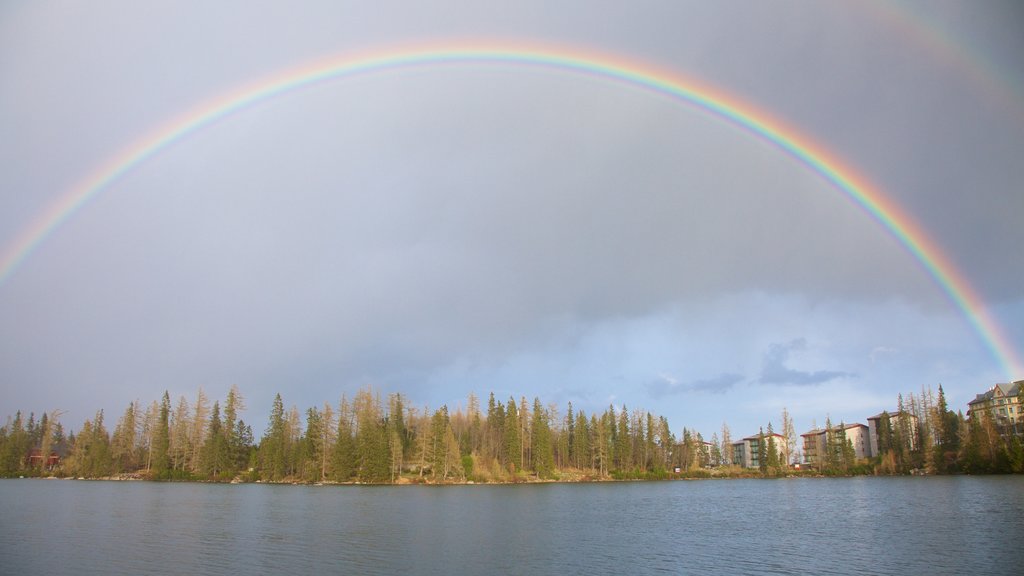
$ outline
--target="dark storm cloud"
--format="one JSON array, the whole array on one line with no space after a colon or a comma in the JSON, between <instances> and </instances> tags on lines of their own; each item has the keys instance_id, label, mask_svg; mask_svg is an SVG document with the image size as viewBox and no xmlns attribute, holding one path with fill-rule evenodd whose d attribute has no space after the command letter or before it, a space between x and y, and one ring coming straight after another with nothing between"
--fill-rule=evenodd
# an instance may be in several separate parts
<instances>
[{"instance_id":1,"label":"dark storm cloud","mask_svg":"<svg viewBox=\"0 0 1024 576\"><path fill-rule=\"evenodd\" d=\"M758 381L763 384L814 386L824 384L842 378L854 378L858 375L849 372L825 370L803 371L791 368L787 366L791 352L805 350L807 347L805 339L796 339L784 344L772 344L764 357L760 376Z\"/></svg>"},{"instance_id":2,"label":"dark storm cloud","mask_svg":"<svg viewBox=\"0 0 1024 576\"><path fill-rule=\"evenodd\" d=\"M679 382L667 375L662 375L646 385L648 393L656 399L683 394L689 392L704 392L714 394L724 394L745 379L741 374L724 373L712 378L696 380L689 382Z\"/></svg>"}]
</instances>

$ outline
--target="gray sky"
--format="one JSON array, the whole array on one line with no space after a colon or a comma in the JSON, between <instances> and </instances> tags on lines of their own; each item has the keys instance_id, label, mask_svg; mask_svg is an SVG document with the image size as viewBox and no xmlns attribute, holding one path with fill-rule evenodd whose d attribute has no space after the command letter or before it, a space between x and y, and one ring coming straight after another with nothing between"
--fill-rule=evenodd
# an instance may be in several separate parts
<instances>
[{"instance_id":1,"label":"gray sky","mask_svg":"<svg viewBox=\"0 0 1024 576\"><path fill-rule=\"evenodd\" d=\"M0 414L61 408L73 429L100 407L112 421L131 400L206 393L217 399L238 383L259 435L275 392L302 409L365 387L406 393L415 405L463 404L467 393L527 396L593 411L622 403L668 416L674 429L694 428L709 437L727 420L736 436L754 433L788 406L801 430L825 419L855 421L895 406L896 395L942 384L954 409L1007 376L960 312L884 228L807 168L717 117L634 86L548 68L476 63L384 71L326 82L261 103L176 142L103 191L45 240L0 288ZM879 187L919 221L980 294L1019 352L1024 342L1023 246L1024 183L1024 12L1014 3L735 2L393 3L232 3L42 2L5 2L0 10L0 244L7 247L39 213L134 141L197 105L267 77L329 58L380 53L423 43L551 44L628 58L706 82L798 128Z\"/></svg>"}]
</instances>

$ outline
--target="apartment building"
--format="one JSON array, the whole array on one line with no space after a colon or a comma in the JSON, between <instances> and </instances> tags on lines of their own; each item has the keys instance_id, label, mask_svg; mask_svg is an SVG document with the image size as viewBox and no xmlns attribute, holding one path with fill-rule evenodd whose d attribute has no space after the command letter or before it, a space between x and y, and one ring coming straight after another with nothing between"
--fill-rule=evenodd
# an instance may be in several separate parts
<instances>
[{"instance_id":1,"label":"apartment building","mask_svg":"<svg viewBox=\"0 0 1024 576\"><path fill-rule=\"evenodd\" d=\"M1024 403L1022 403L1021 392L1024 385L1024 380L1011 383L997 384L987 391L977 395L975 399L969 402L967 416L969 418L984 411L988 413L997 426L1001 429L1016 434L1024 434Z\"/></svg>"},{"instance_id":2,"label":"apartment building","mask_svg":"<svg viewBox=\"0 0 1024 576\"><path fill-rule=\"evenodd\" d=\"M834 426L831 430L834 435L844 431L846 440L853 444L855 460L870 458L873 454L869 426L859 423L855 423L838 426ZM803 446L803 455L804 463L810 465L818 465L824 457L827 444L829 429L817 428L801 435Z\"/></svg>"},{"instance_id":3,"label":"apartment building","mask_svg":"<svg viewBox=\"0 0 1024 576\"><path fill-rule=\"evenodd\" d=\"M760 441L760 434L746 437L739 441L732 443L732 463L739 466L747 468L760 468L762 453ZM774 443L779 455L779 461L784 463L787 450L787 441L784 436L777 433L767 434L763 434L766 449L769 438L774 438Z\"/></svg>"}]
</instances>

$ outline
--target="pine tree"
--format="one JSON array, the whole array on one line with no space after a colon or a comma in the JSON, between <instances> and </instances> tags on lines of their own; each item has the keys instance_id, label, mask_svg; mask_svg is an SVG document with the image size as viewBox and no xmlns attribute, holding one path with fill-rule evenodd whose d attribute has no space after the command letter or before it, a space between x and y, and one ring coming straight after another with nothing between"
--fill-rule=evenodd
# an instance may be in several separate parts
<instances>
[{"instance_id":1,"label":"pine tree","mask_svg":"<svg viewBox=\"0 0 1024 576\"><path fill-rule=\"evenodd\" d=\"M504 417L504 450L505 460L502 464L512 473L521 468L519 459L522 452L522 443L520 432L519 413L513 398L510 398L507 404Z\"/></svg>"},{"instance_id":2,"label":"pine tree","mask_svg":"<svg viewBox=\"0 0 1024 576\"><path fill-rule=\"evenodd\" d=\"M487 450L487 454L492 458L498 462L504 467L506 462L504 439L504 418L505 412L504 407L500 402L496 402L493 391L489 396L487 413L485 425L487 432L486 436L488 445Z\"/></svg>"},{"instance_id":3,"label":"pine tree","mask_svg":"<svg viewBox=\"0 0 1024 576\"><path fill-rule=\"evenodd\" d=\"M588 424L588 420L584 412L581 410L576 413L576 423L574 428L573 447L575 461L571 464L578 469L593 468L593 461L591 455L592 449L590 443L590 427Z\"/></svg>"},{"instance_id":4,"label":"pine tree","mask_svg":"<svg viewBox=\"0 0 1024 576\"><path fill-rule=\"evenodd\" d=\"M158 419L153 441L152 470L155 478L168 478L170 475L170 461L169 457L170 435L169 423L170 411L170 402L169 393L165 390L160 406Z\"/></svg>"},{"instance_id":5,"label":"pine tree","mask_svg":"<svg viewBox=\"0 0 1024 576\"><path fill-rule=\"evenodd\" d=\"M380 406L379 400L368 390L362 390L357 393L354 406L357 424L356 437L356 443L359 466L358 471L359 481L367 483L387 483L390 478L390 467L391 457L386 426Z\"/></svg>"},{"instance_id":6,"label":"pine tree","mask_svg":"<svg viewBox=\"0 0 1024 576\"><path fill-rule=\"evenodd\" d=\"M299 472L302 478L308 482L322 480L322 461L325 453L324 438L324 425L321 413L317 408L313 407L307 409L307 427L302 439L302 451Z\"/></svg>"},{"instance_id":7,"label":"pine tree","mask_svg":"<svg viewBox=\"0 0 1024 576\"><path fill-rule=\"evenodd\" d=\"M248 446L245 440L246 428L238 413L245 410L244 399L236 385L232 385L228 393L223 410L224 431L227 438L227 442L230 462L229 467L231 473L236 472L244 467L248 458Z\"/></svg>"},{"instance_id":8,"label":"pine tree","mask_svg":"<svg viewBox=\"0 0 1024 576\"><path fill-rule=\"evenodd\" d=\"M231 460L230 448L228 442L228 436L220 416L219 401L214 401L207 430L207 435L200 454L200 463L203 474L212 479L218 479L231 474L230 468Z\"/></svg>"},{"instance_id":9,"label":"pine tree","mask_svg":"<svg viewBox=\"0 0 1024 576\"><path fill-rule=\"evenodd\" d=\"M267 428L260 443L259 452L261 463L261 470L273 481L284 479L287 472L286 435L286 429L285 416L282 398L279 393L275 395Z\"/></svg>"},{"instance_id":10,"label":"pine tree","mask_svg":"<svg viewBox=\"0 0 1024 576\"><path fill-rule=\"evenodd\" d=\"M357 457L353 431L351 411L347 401L343 397L340 403L336 439L332 455L331 468L332 477L335 481L344 482L350 481L357 468Z\"/></svg>"},{"instance_id":11,"label":"pine tree","mask_svg":"<svg viewBox=\"0 0 1024 576\"><path fill-rule=\"evenodd\" d=\"M771 422L769 422L767 432L767 442L765 445L765 451L763 458L765 461L765 466L769 474L777 474L782 472L783 464L775 438L775 434Z\"/></svg>"},{"instance_id":12,"label":"pine tree","mask_svg":"<svg viewBox=\"0 0 1024 576\"><path fill-rule=\"evenodd\" d=\"M591 438L592 468L597 470L600 477L605 477L608 472L609 441L607 427L607 412L599 420L596 414L591 414L590 428L592 436Z\"/></svg>"},{"instance_id":13,"label":"pine tree","mask_svg":"<svg viewBox=\"0 0 1024 576\"><path fill-rule=\"evenodd\" d=\"M193 411L191 423L191 428L189 431L189 443L191 451L189 456L188 469L194 473L201 473L201 454L202 446L206 436L206 428L208 424L209 416L209 408L208 399L201 387L199 389L193 407Z\"/></svg>"},{"instance_id":14,"label":"pine tree","mask_svg":"<svg viewBox=\"0 0 1024 576\"><path fill-rule=\"evenodd\" d=\"M545 479L551 477L554 468L551 438L551 432L547 414L540 402L539 398L535 398L534 402L531 429L531 437L533 441L532 454L533 468L538 477Z\"/></svg>"},{"instance_id":15,"label":"pine tree","mask_svg":"<svg viewBox=\"0 0 1024 576\"><path fill-rule=\"evenodd\" d=\"M171 468L176 471L183 471L187 469L192 451L190 444L190 438L192 427L190 408L187 398L181 396L172 415L171 424L170 452Z\"/></svg>"},{"instance_id":16,"label":"pine tree","mask_svg":"<svg viewBox=\"0 0 1024 576\"><path fill-rule=\"evenodd\" d=\"M124 472L133 472L138 468L136 460L136 446L137 426L136 417L138 401L129 404L115 428L111 444L112 459L116 470Z\"/></svg>"},{"instance_id":17,"label":"pine tree","mask_svg":"<svg viewBox=\"0 0 1024 576\"><path fill-rule=\"evenodd\" d=\"M632 467L632 461L633 457L632 448L632 438L629 423L628 410L624 404L619 414L619 419L616 431L617 433L615 450L616 464L617 468L621 471L625 471Z\"/></svg>"},{"instance_id":18,"label":"pine tree","mask_svg":"<svg viewBox=\"0 0 1024 576\"><path fill-rule=\"evenodd\" d=\"M768 469L767 449L767 445L765 440L765 436L763 428L761 428L758 435L757 442L758 463L758 467L762 474L766 473Z\"/></svg>"},{"instance_id":19,"label":"pine tree","mask_svg":"<svg viewBox=\"0 0 1024 576\"><path fill-rule=\"evenodd\" d=\"M937 471L944 473L954 473L957 468L956 456L960 447L959 443L960 437L959 424L960 420L955 413L949 410L947 404L943 388L939 384L936 410L937 428L938 428L934 459L936 463Z\"/></svg>"}]
</instances>

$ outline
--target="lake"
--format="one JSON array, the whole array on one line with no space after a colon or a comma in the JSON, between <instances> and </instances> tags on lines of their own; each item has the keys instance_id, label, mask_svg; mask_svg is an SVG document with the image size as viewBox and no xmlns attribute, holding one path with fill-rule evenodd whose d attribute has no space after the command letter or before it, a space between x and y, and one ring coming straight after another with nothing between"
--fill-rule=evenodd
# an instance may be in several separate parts
<instances>
[{"instance_id":1,"label":"lake","mask_svg":"<svg viewBox=\"0 0 1024 576\"><path fill-rule=\"evenodd\" d=\"M39 480L0 480L0 574L277 574L446 574L450 573L561 574L1019 574L1024 573L1024 477L824 478L486 486L298 486Z\"/></svg>"}]
</instances>

